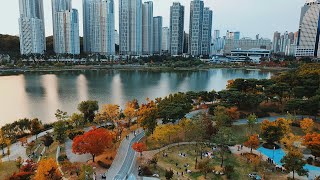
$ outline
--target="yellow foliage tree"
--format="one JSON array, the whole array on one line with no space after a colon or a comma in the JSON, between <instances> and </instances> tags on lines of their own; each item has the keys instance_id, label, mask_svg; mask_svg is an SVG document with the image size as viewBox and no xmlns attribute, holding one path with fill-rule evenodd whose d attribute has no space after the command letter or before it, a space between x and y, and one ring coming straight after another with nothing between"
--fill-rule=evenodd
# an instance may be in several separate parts
<instances>
[{"instance_id":1,"label":"yellow foliage tree","mask_svg":"<svg viewBox=\"0 0 320 180\"><path fill-rule=\"evenodd\" d=\"M172 143L172 141L178 140L179 136L179 132L180 134L182 132L182 128L178 125L168 124L166 125L161 125L156 127L151 137L152 141L159 147Z\"/></svg>"},{"instance_id":2,"label":"yellow foliage tree","mask_svg":"<svg viewBox=\"0 0 320 180\"><path fill-rule=\"evenodd\" d=\"M53 158L48 158L50 159L42 159L38 164L38 168L34 178L36 180L46 180L50 179L51 180L60 180L61 178L61 174L58 169L58 165L57 164Z\"/></svg>"},{"instance_id":3,"label":"yellow foliage tree","mask_svg":"<svg viewBox=\"0 0 320 180\"><path fill-rule=\"evenodd\" d=\"M302 130L303 130L305 134L310 133L313 131L314 125L314 121L312 119L308 118L304 118L300 123L300 126Z\"/></svg>"},{"instance_id":4,"label":"yellow foliage tree","mask_svg":"<svg viewBox=\"0 0 320 180\"><path fill-rule=\"evenodd\" d=\"M130 126L132 118L134 118L136 116L135 105L134 103L129 101L130 102L127 102L125 107L124 112L123 112L126 117L128 123L129 129L130 127Z\"/></svg>"},{"instance_id":5,"label":"yellow foliage tree","mask_svg":"<svg viewBox=\"0 0 320 180\"><path fill-rule=\"evenodd\" d=\"M286 135L280 140L281 144L283 144L287 150L292 151L296 149L299 145L301 143L301 139L302 140L300 136L297 136L292 133L290 133Z\"/></svg>"}]
</instances>

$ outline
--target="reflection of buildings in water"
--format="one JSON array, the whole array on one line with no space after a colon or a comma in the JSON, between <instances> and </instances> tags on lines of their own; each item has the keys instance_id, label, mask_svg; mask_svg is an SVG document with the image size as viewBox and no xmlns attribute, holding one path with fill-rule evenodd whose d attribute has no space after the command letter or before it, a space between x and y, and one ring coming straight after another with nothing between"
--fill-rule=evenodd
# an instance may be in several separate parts
<instances>
[{"instance_id":1,"label":"reflection of buildings in water","mask_svg":"<svg viewBox=\"0 0 320 180\"><path fill-rule=\"evenodd\" d=\"M46 117L51 122L55 120L55 116L54 115L56 111L56 110L60 108L60 102L58 88L58 80L57 76L53 74L48 74L50 75L45 75L41 76L41 83L44 88L45 92L43 108L40 110L44 111L47 116ZM62 109L62 110L66 111L63 109Z\"/></svg>"},{"instance_id":2,"label":"reflection of buildings in water","mask_svg":"<svg viewBox=\"0 0 320 180\"><path fill-rule=\"evenodd\" d=\"M77 77L76 85L77 83L77 88L78 94L77 92L78 98L78 102L84 101L89 99L88 92L88 82L85 75L81 74Z\"/></svg>"},{"instance_id":3,"label":"reflection of buildings in water","mask_svg":"<svg viewBox=\"0 0 320 180\"><path fill-rule=\"evenodd\" d=\"M126 100L122 92L123 88L121 80L120 74L117 74L113 76L111 83L111 94L110 99L111 103L116 104L123 106L125 104Z\"/></svg>"},{"instance_id":4,"label":"reflection of buildings in water","mask_svg":"<svg viewBox=\"0 0 320 180\"><path fill-rule=\"evenodd\" d=\"M28 94L26 92L24 87L26 83L24 75L19 75L17 76L5 76L0 78L0 103L0 119L1 125L12 122L24 117L30 117L30 110Z\"/></svg>"}]
</instances>

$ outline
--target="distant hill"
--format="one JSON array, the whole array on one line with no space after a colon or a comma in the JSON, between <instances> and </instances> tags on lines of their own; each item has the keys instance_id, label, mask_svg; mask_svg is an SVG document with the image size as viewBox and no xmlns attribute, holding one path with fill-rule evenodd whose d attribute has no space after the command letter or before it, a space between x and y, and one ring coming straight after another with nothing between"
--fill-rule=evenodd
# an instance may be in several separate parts
<instances>
[{"instance_id":1,"label":"distant hill","mask_svg":"<svg viewBox=\"0 0 320 180\"><path fill-rule=\"evenodd\" d=\"M7 54L11 54L20 53L20 46L19 37L17 36L6 35L0 34L0 53Z\"/></svg>"}]
</instances>

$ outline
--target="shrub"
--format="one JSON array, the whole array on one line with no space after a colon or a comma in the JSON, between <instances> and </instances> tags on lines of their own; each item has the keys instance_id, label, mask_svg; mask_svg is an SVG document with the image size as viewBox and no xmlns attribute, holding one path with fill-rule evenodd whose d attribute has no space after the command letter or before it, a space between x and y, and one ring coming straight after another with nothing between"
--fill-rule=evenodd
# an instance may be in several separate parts
<instances>
[{"instance_id":1,"label":"shrub","mask_svg":"<svg viewBox=\"0 0 320 180\"><path fill-rule=\"evenodd\" d=\"M100 167L107 169L108 169L112 166L109 164L107 164L101 161L99 161L97 162Z\"/></svg>"},{"instance_id":2,"label":"shrub","mask_svg":"<svg viewBox=\"0 0 320 180\"><path fill-rule=\"evenodd\" d=\"M68 135L69 139L73 140L76 136L81 135L85 134L84 133L84 131L83 130L79 130L77 131L71 131Z\"/></svg>"},{"instance_id":3,"label":"shrub","mask_svg":"<svg viewBox=\"0 0 320 180\"><path fill-rule=\"evenodd\" d=\"M172 170L167 171L166 169L165 176L167 180L168 180L172 179L173 175L174 174Z\"/></svg>"},{"instance_id":4,"label":"shrub","mask_svg":"<svg viewBox=\"0 0 320 180\"><path fill-rule=\"evenodd\" d=\"M66 155L61 155L58 157L58 161L61 162L68 159Z\"/></svg>"},{"instance_id":5,"label":"shrub","mask_svg":"<svg viewBox=\"0 0 320 180\"><path fill-rule=\"evenodd\" d=\"M310 156L307 160L307 164L313 165L311 164L313 164L313 158L311 157Z\"/></svg>"},{"instance_id":6,"label":"shrub","mask_svg":"<svg viewBox=\"0 0 320 180\"><path fill-rule=\"evenodd\" d=\"M153 174L148 166L143 166L142 169L142 174L145 176L149 176L153 175Z\"/></svg>"}]
</instances>

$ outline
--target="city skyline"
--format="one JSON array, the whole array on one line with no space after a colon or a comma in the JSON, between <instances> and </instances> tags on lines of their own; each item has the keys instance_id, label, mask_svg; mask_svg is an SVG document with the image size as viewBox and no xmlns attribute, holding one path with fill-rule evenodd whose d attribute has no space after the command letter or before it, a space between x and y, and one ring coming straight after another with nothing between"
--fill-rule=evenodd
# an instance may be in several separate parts
<instances>
[{"instance_id":1,"label":"city skyline","mask_svg":"<svg viewBox=\"0 0 320 180\"><path fill-rule=\"evenodd\" d=\"M253 0L245 0L238 2L235 0L218 0L214 1L208 0L204 0L204 2L209 8L213 10L213 29L219 29L222 36L227 30L234 31L241 31L241 37L254 37L256 33L263 37L272 39L274 31L284 32L288 30L293 32L298 30L299 26L299 13L305 1L306 0L284 0L280 2L275 0L271 0L267 2L256 2ZM17 35L19 34L19 30L17 22L19 15L18 1L14 1L6 2L6 6L0 6L0 12L6 14L6 16L1 16L0 21L6 23L6 26L0 29L0 34L6 34ZM169 8L175 0L154 0L154 6L158 8L154 8L154 16L163 16L163 26L169 26L170 17ZM44 13L46 36L52 35L52 18L51 1L44 1ZM181 0L179 1L185 8L185 25L184 30L188 32L189 24L190 0ZM82 5L82 1L78 0L73 2L72 7L79 10L80 36L83 36L82 22L83 18L82 16L83 10ZM119 31L119 23L118 19L119 15L119 1L115 0L115 29ZM263 22L269 22L269 25L261 28L261 25L266 24ZM249 21L252 26L247 26ZM260 26L254 26L260 22ZM258 17L257 16L251 16L258 13ZM271 9L273 13L271 15L270 11ZM286 9L283 8L285 4Z\"/></svg>"}]
</instances>

